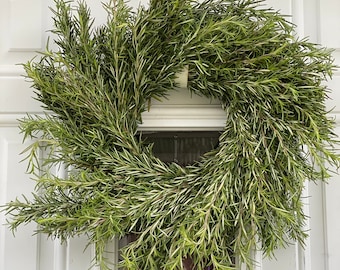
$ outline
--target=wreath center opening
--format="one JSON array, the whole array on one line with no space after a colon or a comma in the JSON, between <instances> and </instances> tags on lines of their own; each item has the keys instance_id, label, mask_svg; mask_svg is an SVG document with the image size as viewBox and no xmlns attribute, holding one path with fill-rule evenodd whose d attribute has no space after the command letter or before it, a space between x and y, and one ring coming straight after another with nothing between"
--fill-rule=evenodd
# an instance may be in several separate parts
<instances>
[{"instance_id":1,"label":"wreath center opening","mask_svg":"<svg viewBox=\"0 0 340 270\"><path fill-rule=\"evenodd\" d=\"M199 161L204 154L218 147L220 131L149 131L147 132L142 132L141 137L145 144L153 144L153 151L154 155L166 163L170 163L174 162L181 166L187 166Z\"/></svg>"}]
</instances>

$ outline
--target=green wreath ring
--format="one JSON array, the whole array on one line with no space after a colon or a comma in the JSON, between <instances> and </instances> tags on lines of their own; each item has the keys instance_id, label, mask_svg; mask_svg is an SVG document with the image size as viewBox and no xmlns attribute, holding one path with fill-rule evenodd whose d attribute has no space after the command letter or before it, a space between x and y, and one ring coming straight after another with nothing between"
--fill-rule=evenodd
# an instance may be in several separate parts
<instances>
[{"instance_id":1,"label":"green wreath ring","mask_svg":"<svg viewBox=\"0 0 340 270\"><path fill-rule=\"evenodd\" d=\"M55 0L54 20L57 51L47 48L39 62L29 61L24 67L35 88L38 99L49 113L44 116L29 116L22 120L21 127L26 137L33 137L37 140L27 149L30 163L29 171L35 175L38 190L32 197L7 203L6 211L11 215L10 225L13 230L21 224L33 221L39 224L38 231L65 240L76 235L86 234L96 247L96 262L106 268L105 244L111 239L133 233L137 239L122 249L122 266L126 269L234 269L237 261L246 263L250 269L253 263L252 251L257 248L269 256L277 248L296 240L302 243L305 238L303 205L301 198L305 180L315 181L330 178L327 164L339 166L339 157L332 146L338 142L333 132L334 122L327 117L325 105L327 90L322 81L333 72L331 53L305 40L297 40L294 36L294 26L277 13L260 5L262 1L232 0L208 0L203 2L184 0L152 0L147 8L141 6L135 14L122 0L112 1L104 6L108 12L107 24L95 28L88 9L83 2L74 7L60 0ZM154 156L151 145L145 143L137 131L150 100L165 98L176 85L176 74L188 67L188 88L192 93L219 100L225 111L225 127L221 134L218 147L205 154L193 165L182 167L175 163L167 164ZM69 168L68 177L62 177L52 171L59 163ZM42 149L47 154L38 163L38 155Z\"/></svg>"}]
</instances>

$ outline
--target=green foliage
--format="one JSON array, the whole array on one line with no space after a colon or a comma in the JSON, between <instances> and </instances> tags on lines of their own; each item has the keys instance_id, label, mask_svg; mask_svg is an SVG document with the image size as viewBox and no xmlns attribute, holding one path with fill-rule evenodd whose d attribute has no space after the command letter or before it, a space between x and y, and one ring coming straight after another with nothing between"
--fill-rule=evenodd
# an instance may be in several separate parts
<instances>
[{"instance_id":1,"label":"green foliage","mask_svg":"<svg viewBox=\"0 0 340 270\"><path fill-rule=\"evenodd\" d=\"M21 127L25 137L33 137L37 140L27 149L31 172L37 177L37 190L32 199L16 200L7 204L6 211L11 215L10 226L14 230L21 224L33 221L39 225L38 231L65 240L76 235L87 234L90 242L96 244L96 261L105 267L104 249L107 241L130 233L137 234L137 240L122 250L124 269L183 269L183 259L190 258L198 270L211 266L215 269L235 269L234 257L252 267L251 251L255 246L269 256L278 248L296 240L302 243L306 236L303 227L306 218L302 210L301 194L306 180L318 181L329 178L329 165L339 167L339 156L334 153L334 146L337 142L333 132L334 122L327 117L325 106L328 91L321 83L333 70L330 52L306 41L294 38L294 27L276 12L257 5L262 1L208 0L202 3L189 0L151 0L150 6L133 13L122 0L112 1L105 6L108 13L107 24L94 28L88 7L82 2L72 9L71 3L55 0L54 17L57 51L47 49L39 62L29 61L24 67L36 91L37 98L49 113L44 117L30 116L22 120ZM145 145L136 134L144 112L151 98L163 99L175 85L176 74L185 67L189 66L189 90L196 94L219 99L226 113L226 125L220 137L218 147L205 155L196 164L183 168L175 164L165 164L152 154L152 145ZM49 169L61 163L71 170L67 178L54 176ZM48 152L42 164L36 159L41 149Z\"/></svg>"}]
</instances>

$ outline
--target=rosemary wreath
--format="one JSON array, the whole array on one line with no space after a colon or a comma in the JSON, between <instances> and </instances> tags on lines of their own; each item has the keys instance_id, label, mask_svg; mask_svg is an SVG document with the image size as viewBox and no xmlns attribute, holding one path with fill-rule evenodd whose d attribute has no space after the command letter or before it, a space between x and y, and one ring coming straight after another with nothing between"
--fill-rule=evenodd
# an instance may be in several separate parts
<instances>
[{"instance_id":1,"label":"rosemary wreath","mask_svg":"<svg viewBox=\"0 0 340 270\"><path fill-rule=\"evenodd\" d=\"M38 62L30 61L24 65L27 75L32 81L38 99L49 113L43 117L31 115L20 121L25 138L36 138L28 149L29 171L36 177L37 189L32 198L18 199L7 204L6 211L11 216L10 227L14 230L21 224L33 221L38 224L38 231L63 240L85 233L96 247L96 262L106 269L105 246L108 240L132 233L137 239L122 249L122 266L126 269L227 269L235 269L235 258L251 267L253 263L251 252L255 247L270 256L276 248L297 240L302 243L306 236L304 229L305 216L302 210L301 194L306 180L317 181L329 178L329 165L339 167L339 156L333 151L337 140L333 132L334 122L327 117L325 106L327 90L322 81L332 74L333 64L329 50L294 37L294 26L277 13L260 5L262 1L244 0L207 0L202 3L189 0L151 0L149 7L141 7L135 13L121 0L112 1L104 6L108 13L107 23L95 28L88 7L82 2L76 4L55 0L54 19L57 50L47 48ZM221 134L218 147L205 154L193 165L182 167L175 163L166 164L153 155L152 144L146 144L138 134L138 127L142 122L142 112L147 111L150 98L163 99L175 85L176 74L186 67L189 71L188 88L192 93L220 100L225 112L225 127ZM51 169L63 163L69 170L68 176L63 178L53 174ZM42 149L46 154L41 161L38 156Z\"/></svg>"}]
</instances>

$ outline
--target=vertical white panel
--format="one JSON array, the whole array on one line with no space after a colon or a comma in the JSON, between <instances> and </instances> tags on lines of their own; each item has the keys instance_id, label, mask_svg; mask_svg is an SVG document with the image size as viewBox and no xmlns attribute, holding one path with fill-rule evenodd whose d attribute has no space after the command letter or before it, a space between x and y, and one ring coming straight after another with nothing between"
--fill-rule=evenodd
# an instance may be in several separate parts
<instances>
[{"instance_id":1,"label":"vertical white panel","mask_svg":"<svg viewBox=\"0 0 340 270\"><path fill-rule=\"evenodd\" d=\"M129 3L130 6L134 8L132 9L137 9L140 5L145 6L147 6L149 2L149 0L130 0Z\"/></svg>"},{"instance_id":2,"label":"vertical white panel","mask_svg":"<svg viewBox=\"0 0 340 270\"><path fill-rule=\"evenodd\" d=\"M42 0L10 0L10 29L9 27L10 35L9 33L10 41L10 50L26 50L24 51L41 49L42 45Z\"/></svg>"},{"instance_id":3,"label":"vertical white panel","mask_svg":"<svg viewBox=\"0 0 340 270\"><path fill-rule=\"evenodd\" d=\"M93 263L94 254L91 250L91 247L86 248L87 244L88 244L88 240L86 236L80 236L82 237L77 237L73 238L68 241L67 265L67 268L63 270L75 270L88 269Z\"/></svg>"},{"instance_id":4,"label":"vertical white panel","mask_svg":"<svg viewBox=\"0 0 340 270\"><path fill-rule=\"evenodd\" d=\"M295 30L296 34L299 39L303 38L305 36L304 25L304 0L294 0L296 1L292 1L292 11L291 9L292 15L292 21L296 26Z\"/></svg>"},{"instance_id":5,"label":"vertical white panel","mask_svg":"<svg viewBox=\"0 0 340 270\"><path fill-rule=\"evenodd\" d=\"M77 237L68 240L67 259L67 264L65 269L62 270L86 269L92 266L91 270L100 270L100 267L95 264L95 249L94 245L88 245L88 239L85 235ZM112 270L118 270L117 264L118 262L118 241L114 240L108 242L104 254L107 263Z\"/></svg>"},{"instance_id":6,"label":"vertical white panel","mask_svg":"<svg viewBox=\"0 0 340 270\"><path fill-rule=\"evenodd\" d=\"M26 164L19 161L23 158L19 154L23 148L22 139L17 128L8 128L2 127L0 130L0 187L1 192L0 203L2 205L11 200L13 200L22 193L27 193L27 191L33 189L34 184L25 173L26 169ZM19 227L14 237L7 227L3 226L0 227L0 238L1 242L0 251L0 270L15 270L19 269L32 270L37 270L37 259L38 255L37 250L37 236L32 236L35 229L35 224L29 224L29 225ZM1 217L0 219L3 224L4 221L4 213L0 213Z\"/></svg>"},{"instance_id":7,"label":"vertical white panel","mask_svg":"<svg viewBox=\"0 0 340 270\"><path fill-rule=\"evenodd\" d=\"M340 195L339 197L340 189L340 176L335 174L326 186L326 213L327 225L326 223L328 235L327 239L328 255L328 270L338 270L340 265ZM340 126L338 126L336 130L336 134L340 135Z\"/></svg>"},{"instance_id":8,"label":"vertical white panel","mask_svg":"<svg viewBox=\"0 0 340 270\"><path fill-rule=\"evenodd\" d=\"M268 7L272 7L275 10L280 12L280 14L285 15L291 16L292 14L292 2L295 2L292 0L266 0L265 3L266 3ZM287 18L287 20L290 20L290 18Z\"/></svg>"},{"instance_id":9,"label":"vertical white panel","mask_svg":"<svg viewBox=\"0 0 340 270\"><path fill-rule=\"evenodd\" d=\"M305 241L304 246L301 246L301 244L297 242L295 246L296 250L297 261L296 265L296 269L303 270L311 270L311 261L310 259L311 251L310 234ZM309 184L306 180L301 200L304 205L303 208L304 213L307 217L306 222L304 226L304 231L306 232L310 232L310 196L309 198L310 192L309 188Z\"/></svg>"},{"instance_id":10,"label":"vertical white panel","mask_svg":"<svg viewBox=\"0 0 340 270\"><path fill-rule=\"evenodd\" d=\"M65 270L67 267L67 252L68 252L67 248L68 248L66 243L61 243L60 239L56 239L55 241L54 239L54 258L53 262L54 262L53 266L53 270ZM66 166L60 165L55 167L55 175L60 178L62 178L62 179L67 177L67 171L65 167Z\"/></svg>"},{"instance_id":11,"label":"vertical white panel","mask_svg":"<svg viewBox=\"0 0 340 270\"><path fill-rule=\"evenodd\" d=\"M310 248L309 253L309 257L305 258L310 267L305 270L318 270L322 269L327 270L327 256L326 258L327 250L327 231L325 225L326 221L325 212L325 195L324 191L325 187L325 183L320 183L316 184L310 181L309 186L309 217L310 231L308 231L309 237Z\"/></svg>"},{"instance_id":12,"label":"vertical white panel","mask_svg":"<svg viewBox=\"0 0 340 270\"><path fill-rule=\"evenodd\" d=\"M35 95L32 88L30 88L30 84L25 81L23 77L17 76L0 76L0 113L10 113L25 112L23 113L30 112L37 112L41 110L41 104L33 98Z\"/></svg>"},{"instance_id":13,"label":"vertical white panel","mask_svg":"<svg viewBox=\"0 0 340 270\"><path fill-rule=\"evenodd\" d=\"M332 48L340 48L340 10L340 1L334 0L319 0L320 10L320 36L322 45Z\"/></svg>"},{"instance_id":14,"label":"vertical white panel","mask_svg":"<svg viewBox=\"0 0 340 270\"><path fill-rule=\"evenodd\" d=\"M304 0L303 3L304 15L303 13L304 19L304 37L308 37L309 40L314 43L319 43L320 37L319 38L320 30L320 23L319 4L319 0Z\"/></svg>"},{"instance_id":15,"label":"vertical white panel","mask_svg":"<svg viewBox=\"0 0 340 270\"><path fill-rule=\"evenodd\" d=\"M36 270L54 270L54 266L55 258L54 260L55 252L54 253L55 242L51 239L47 239L46 235L39 234L38 237L39 244L38 245L38 260L39 266ZM65 269L66 268L62 269L65 270Z\"/></svg>"},{"instance_id":16,"label":"vertical white panel","mask_svg":"<svg viewBox=\"0 0 340 270\"><path fill-rule=\"evenodd\" d=\"M0 64L4 64L3 61L4 56L7 52L9 47L9 36L8 38L9 30L9 11L9 0L1 0L0 17Z\"/></svg>"},{"instance_id":17,"label":"vertical white panel","mask_svg":"<svg viewBox=\"0 0 340 270\"><path fill-rule=\"evenodd\" d=\"M53 270L63 270L67 269L67 254L68 252L67 245L66 243L62 243L57 239L53 241Z\"/></svg>"},{"instance_id":18,"label":"vertical white panel","mask_svg":"<svg viewBox=\"0 0 340 270\"><path fill-rule=\"evenodd\" d=\"M326 105L328 110L333 110L332 113L336 113L340 112L340 74L337 72L333 78L329 81L327 83L328 88L332 90L332 91L333 92L329 93L330 99L327 99L326 101ZM340 58L339 56L339 60L340 62Z\"/></svg>"},{"instance_id":19,"label":"vertical white panel","mask_svg":"<svg viewBox=\"0 0 340 270\"><path fill-rule=\"evenodd\" d=\"M294 244L284 249L280 249L275 252L275 258L265 258L262 264L262 270L292 270L301 270L297 268L298 261L297 258L296 248Z\"/></svg>"},{"instance_id":20,"label":"vertical white panel","mask_svg":"<svg viewBox=\"0 0 340 270\"><path fill-rule=\"evenodd\" d=\"M4 205L6 203L7 195L6 197L7 177L7 164L7 160L8 152L6 140L5 141L4 134L5 130L0 128L0 205ZM7 230L4 226L0 226L0 270L4 270L5 268L5 241L4 241ZM0 225L5 224L6 220L5 216L3 212L0 212Z\"/></svg>"},{"instance_id":21,"label":"vertical white panel","mask_svg":"<svg viewBox=\"0 0 340 270\"><path fill-rule=\"evenodd\" d=\"M112 270L118 270L118 266L117 266L119 255L119 248L118 239L113 239L115 240L111 240L107 245L106 249L105 256L108 260L109 263L111 263Z\"/></svg>"}]
</instances>

